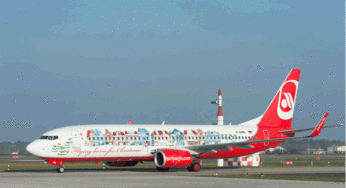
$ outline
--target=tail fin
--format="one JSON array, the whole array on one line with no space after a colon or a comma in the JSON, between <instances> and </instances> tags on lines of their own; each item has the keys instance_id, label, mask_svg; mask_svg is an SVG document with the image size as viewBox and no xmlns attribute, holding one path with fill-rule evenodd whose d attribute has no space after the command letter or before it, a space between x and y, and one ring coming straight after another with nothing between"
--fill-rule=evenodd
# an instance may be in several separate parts
<instances>
[{"instance_id":1,"label":"tail fin","mask_svg":"<svg viewBox=\"0 0 346 188\"><path fill-rule=\"evenodd\" d=\"M258 127L275 128L290 128L292 120L294 110L300 75L300 69L292 69L282 85L281 86L265 112L262 118L258 124Z\"/></svg>"}]
</instances>

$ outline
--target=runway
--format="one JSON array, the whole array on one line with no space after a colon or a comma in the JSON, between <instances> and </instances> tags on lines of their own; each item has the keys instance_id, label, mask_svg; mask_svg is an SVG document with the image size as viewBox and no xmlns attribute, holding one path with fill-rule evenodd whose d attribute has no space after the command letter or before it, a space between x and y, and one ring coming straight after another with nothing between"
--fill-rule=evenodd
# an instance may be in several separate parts
<instances>
[{"instance_id":1,"label":"runway","mask_svg":"<svg viewBox=\"0 0 346 188\"><path fill-rule=\"evenodd\" d=\"M184 169L172 169L168 172L158 172L153 169L127 169L105 170L66 170L63 174L52 171L13 172L6 172L0 173L0 183L1 187L180 187L245 187L264 187L271 188L284 187L345 187L344 183L285 180L272 180L250 179L199 177L193 177L190 175L211 175L215 173L220 174L241 174L245 173L249 170L245 168L229 168L227 169L203 169L199 172L188 172ZM255 174L264 172L266 174L288 174L293 175L297 173L309 175L310 174L318 175L337 173L345 175L345 171L344 167L320 167L301 168L293 167L291 168L263 168L250 169L250 173Z\"/></svg>"}]
</instances>

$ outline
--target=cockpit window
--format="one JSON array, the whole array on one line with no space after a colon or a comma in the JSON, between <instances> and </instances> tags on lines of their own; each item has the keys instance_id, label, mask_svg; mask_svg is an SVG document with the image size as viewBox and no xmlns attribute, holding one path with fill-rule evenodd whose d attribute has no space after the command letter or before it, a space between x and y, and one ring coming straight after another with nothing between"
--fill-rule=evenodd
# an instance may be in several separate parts
<instances>
[{"instance_id":1,"label":"cockpit window","mask_svg":"<svg viewBox=\"0 0 346 188\"><path fill-rule=\"evenodd\" d=\"M48 140L53 140L53 136L48 136Z\"/></svg>"},{"instance_id":2,"label":"cockpit window","mask_svg":"<svg viewBox=\"0 0 346 188\"><path fill-rule=\"evenodd\" d=\"M58 139L58 136L54 136L53 139L54 140Z\"/></svg>"},{"instance_id":3,"label":"cockpit window","mask_svg":"<svg viewBox=\"0 0 346 188\"><path fill-rule=\"evenodd\" d=\"M47 136L41 136L40 139L47 139L49 137Z\"/></svg>"}]
</instances>

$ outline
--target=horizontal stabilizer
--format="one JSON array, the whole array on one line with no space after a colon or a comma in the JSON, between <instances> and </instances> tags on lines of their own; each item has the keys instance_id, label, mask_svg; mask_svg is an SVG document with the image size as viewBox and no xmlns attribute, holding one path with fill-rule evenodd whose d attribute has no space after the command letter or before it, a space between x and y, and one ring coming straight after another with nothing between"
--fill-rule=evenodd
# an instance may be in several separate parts
<instances>
[{"instance_id":1,"label":"horizontal stabilizer","mask_svg":"<svg viewBox=\"0 0 346 188\"><path fill-rule=\"evenodd\" d=\"M310 131L316 129L316 127L312 128L298 129L291 130L288 130L280 131L280 133L285 134L295 133L299 132ZM342 126L338 125L332 125L330 126L323 126L323 130L325 128L337 128Z\"/></svg>"}]
</instances>

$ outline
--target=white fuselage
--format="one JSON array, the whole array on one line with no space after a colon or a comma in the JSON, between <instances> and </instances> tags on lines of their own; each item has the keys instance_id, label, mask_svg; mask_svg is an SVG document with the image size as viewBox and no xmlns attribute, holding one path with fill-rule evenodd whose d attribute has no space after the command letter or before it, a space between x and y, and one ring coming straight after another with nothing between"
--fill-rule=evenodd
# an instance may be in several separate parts
<instances>
[{"instance_id":1,"label":"white fuselage","mask_svg":"<svg viewBox=\"0 0 346 188\"><path fill-rule=\"evenodd\" d=\"M31 153L42 158L105 158L128 157L144 157L153 156L153 151L162 148L178 148L183 149L187 146L194 145L201 145L229 143L248 140L256 134L257 130L257 126L239 125L240 126L200 125L83 125L79 126L72 126L55 129L43 134L42 139L36 140L26 148Z\"/></svg>"}]
</instances>

